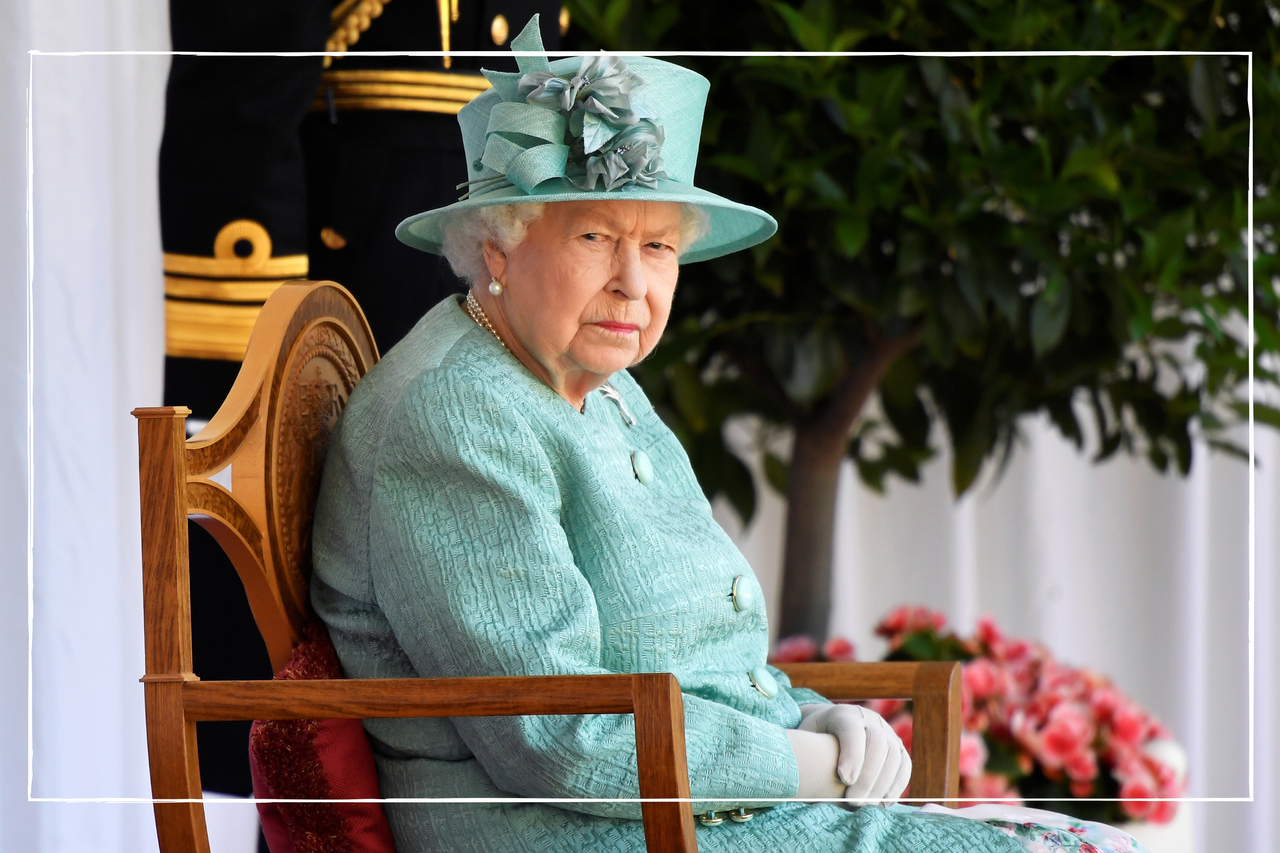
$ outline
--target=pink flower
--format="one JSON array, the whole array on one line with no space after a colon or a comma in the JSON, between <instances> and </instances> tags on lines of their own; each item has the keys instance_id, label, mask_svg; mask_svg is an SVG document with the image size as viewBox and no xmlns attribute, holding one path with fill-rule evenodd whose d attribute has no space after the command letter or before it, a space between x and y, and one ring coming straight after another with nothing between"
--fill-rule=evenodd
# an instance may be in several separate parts
<instances>
[{"instance_id":1,"label":"pink flower","mask_svg":"<svg viewBox=\"0 0 1280 853\"><path fill-rule=\"evenodd\" d=\"M1136 746L1140 744L1148 728L1145 714L1133 704L1128 702L1121 702L1111 715L1111 734L1113 738L1127 745Z\"/></svg>"},{"instance_id":2,"label":"pink flower","mask_svg":"<svg viewBox=\"0 0 1280 853\"><path fill-rule=\"evenodd\" d=\"M1039 739L1036 722L1023 709L1015 709L1011 715L1007 724L1010 731L1014 738L1024 745L1029 747L1037 745Z\"/></svg>"},{"instance_id":3,"label":"pink flower","mask_svg":"<svg viewBox=\"0 0 1280 853\"><path fill-rule=\"evenodd\" d=\"M1074 780L1069 782L1069 789L1073 797L1081 799L1088 798L1093 794L1094 784L1092 781L1078 781Z\"/></svg>"},{"instance_id":4,"label":"pink flower","mask_svg":"<svg viewBox=\"0 0 1280 853\"><path fill-rule=\"evenodd\" d=\"M977 733L985 733L991 728L991 716L989 711L985 710L970 713L967 711L962 712L962 725L965 730Z\"/></svg>"},{"instance_id":5,"label":"pink flower","mask_svg":"<svg viewBox=\"0 0 1280 853\"><path fill-rule=\"evenodd\" d=\"M987 802L1015 805L1022 805L1022 799L1010 785L1008 779L1002 775L989 773L984 773L974 779L962 778L962 796Z\"/></svg>"},{"instance_id":6,"label":"pink flower","mask_svg":"<svg viewBox=\"0 0 1280 853\"><path fill-rule=\"evenodd\" d=\"M779 640L769 658L769 662L784 663L796 663L811 662L817 659L818 645L811 637L804 635L794 635L789 637Z\"/></svg>"},{"instance_id":7,"label":"pink flower","mask_svg":"<svg viewBox=\"0 0 1280 853\"><path fill-rule=\"evenodd\" d=\"M912 747L913 723L912 715L904 714L892 721L891 725L894 731L902 742L906 750L910 753ZM961 738L963 751L963 740L966 733L962 733ZM960 763L963 769L963 757Z\"/></svg>"},{"instance_id":8,"label":"pink flower","mask_svg":"<svg viewBox=\"0 0 1280 853\"><path fill-rule=\"evenodd\" d=\"M1105 759L1114 769L1114 775L1119 779L1130 778L1148 773L1142 754L1133 747L1113 742L1107 746Z\"/></svg>"},{"instance_id":9,"label":"pink flower","mask_svg":"<svg viewBox=\"0 0 1280 853\"><path fill-rule=\"evenodd\" d=\"M978 776L984 769L989 756L985 741L981 736L965 730L960 736L959 757L959 772L961 776L972 777Z\"/></svg>"},{"instance_id":10,"label":"pink flower","mask_svg":"<svg viewBox=\"0 0 1280 853\"><path fill-rule=\"evenodd\" d=\"M1098 767L1096 754L1091 749L1083 749L1069 757L1063 766L1069 778L1076 782L1091 784L1098 774Z\"/></svg>"},{"instance_id":11,"label":"pink flower","mask_svg":"<svg viewBox=\"0 0 1280 853\"><path fill-rule=\"evenodd\" d=\"M1155 809L1156 803L1149 800L1155 796L1154 786L1150 777L1145 774L1140 774L1124 780L1120 788L1119 795L1122 799L1121 806L1124 812L1130 817L1136 820L1146 819Z\"/></svg>"},{"instance_id":12,"label":"pink flower","mask_svg":"<svg viewBox=\"0 0 1280 853\"><path fill-rule=\"evenodd\" d=\"M967 687L973 699L981 701L991 697L995 697L1003 694L1006 686L1006 677L1003 670L986 658L977 658L963 665L962 672L962 685Z\"/></svg>"},{"instance_id":13,"label":"pink flower","mask_svg":"<svg viewBox=\"0 0 1280 853\"><path fill-rule=\"evenodd\" d=\"M1153 804L1154 806L1147 818L1148 822L1161 824L1171 822L1176 814L1179 803L1172 800L1164 800Z\"/></svg>"},{"instance_id":14,"label":"pink flower","mask_svg":"<svg viewBox=\"0 0 1280 853\"><path fill-rule=\"evenodd\" d=\"M976 635L979 641L987 647L993 650L1001 648L1005 642L1005 636L992 617L984 615L978 619Z\"/></svg>"},{"instance_id":15,"label":"pink flower","mask_svg":"<svg viewBox=\"0 0 1280 853\"><path fill-rule=\"evenodd\" d=\"M1095 690L1090 698L1090 705L1100 722L1108 722L1116 709L1122 704L1123 698L1114 688L1107 686Z\"/></svg>"},{"instance_id":16,"label":"pink flower","mask_svg":"<svg viewBox=\"0 0 1280 853\"><path fill-rule=\"evenodd\" d=\"M999 658L1005 660L1013 662L1020 662L1030 657L1034 648L1027 641L1017 640L1005 642L1000 652Z\"/></svg>"},{"instance_id":17,"label":"pink flower","mask_svg":"<svg viewBox=\"0 0 1280 853\"><path fill-rule=\"evenodd\" d=\"M891 719L906 707L906 701L897 699L872 699L865 703L866 707L887 720Z\"/></svg>"},{"instance_id":18,"label":"pink flower","mask_svg":"<svg viewBox=\"0 0 1280 853\"><path fill-rule=\"evenodd\" d=\"M830 637L822 646L822 655L828 661L856 661L856 653L854 645L848 640L843 637Z\"/></svg>"},{"instance_id":19,"label":"pink flower","mask_svg":"<svg viewBox=\"0 0 1280 853\"><path fill-rule=\"evenodd\" d=\"M903 634L924 630L940 631L946 624L945 615L921 606L913 607L904 605L895 609L878 624L874 632L879 636L890 638Z\"/></svg>"},{"instance_id":20,"label":"pink flower","mask_svg":"<svg viewBox=\"0 0 1280 853\"><path fill-rule=\"evenodd\" d=\"M1164 791L1176 791L1178 787L1178 771L1170 765L1150 756L1145 756L1147 766L1155 778L1162 796L1166 795Z\"/></svg>"},{"instance_id":21,"label":"pink flower","mask_svg":"<svg viewBox=\"0 0 1280 853\"><path fill-rule=\"evenodd\" d=\"M1038 733L1038 739L1040 744L1039 757L1046 767L1055 768L1061 767L1070 757L1084 748L1093 738L1092 727L1083 709L1076 704L1058 704L1049 712L1046 724Z\"/></svg>"},{"instance_id":22,"label":"pink flower","mask_svg":"<svg viewBox=\"0 0 1280 853\"><path fill-rule=\"evenodd\" d=\"M903 605L890 612L875 628L875 632L878 636L887 637L905 632L910 610L908 606Z\"/></svg>"}]
</instances>

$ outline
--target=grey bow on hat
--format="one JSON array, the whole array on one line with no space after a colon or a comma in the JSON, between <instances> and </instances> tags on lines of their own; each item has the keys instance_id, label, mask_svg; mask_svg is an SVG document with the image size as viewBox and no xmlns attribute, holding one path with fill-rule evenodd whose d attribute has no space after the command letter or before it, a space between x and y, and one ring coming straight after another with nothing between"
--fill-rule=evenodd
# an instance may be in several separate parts
<instances>
[{"instance_id":1,"label":"grey bow on hat","mask_svg":"<svg viewBox=\"0 0 1280 853\"><path fill-rule=\"evenodd\" d=\"M543 56L518 55L519 74L483 71L504 101L491 110L480 164L490 173L459 185L469 189L462 199L514 185L528 192L546 179L565 178L582 190L593 191L599 178L607 191L633 183L652 188L665 176L660 153L664 138L659 112L641 95L647 83L620 58L602 53L568 74L556 74ZM536 16L511 43L516 51L542 51ZM513 97L507 98L512 77L516 77Z\"/></svg>"}]
</instances>

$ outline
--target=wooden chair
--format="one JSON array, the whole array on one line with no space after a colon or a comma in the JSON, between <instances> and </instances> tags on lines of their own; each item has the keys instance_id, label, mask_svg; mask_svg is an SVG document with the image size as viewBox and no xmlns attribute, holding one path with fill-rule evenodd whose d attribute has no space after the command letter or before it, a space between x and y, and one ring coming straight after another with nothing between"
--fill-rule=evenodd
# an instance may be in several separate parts
<instances>
[{"instance_id":1,"label":"wooden chair","mask_svg":"<svg viewBox=\"0 0 1280 853\"><path fill-rule=\"evenodd\" d=\"M311 619L307 596L311 520L330 431L356 383L379 358L371 332L354 298L341 286L328 282L299 282L282 285L261 310L235 385L216 415L196 437L185 440L185 407L138 408L142 521L146 673L143 678L153 798L158 832L161 853L208 853L196 744L196 721L620 713L635 715L640 790L642 803L647 850L696 852L684 742L682 698L678 681L671 674L290 681L201 681L192 671L187 526L189 515L213 534L237 570L276 672L284 667ZM912 788L916 796L946 802L958 792L959 668L956 664L805 664L785 667L794 682L838 699L913 698L915 705Z\"/></svg>"}]
</instances>

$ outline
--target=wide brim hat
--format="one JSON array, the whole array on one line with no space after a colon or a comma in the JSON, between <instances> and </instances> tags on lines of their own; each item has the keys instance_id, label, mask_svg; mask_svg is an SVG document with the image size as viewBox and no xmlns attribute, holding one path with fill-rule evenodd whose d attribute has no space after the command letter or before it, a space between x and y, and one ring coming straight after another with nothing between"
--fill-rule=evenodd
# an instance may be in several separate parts
<instances>
[{"instance_id":1,"label":"wide brim hat","mask_svg":"<svg viewBox=\"0 0 1280 853\"><path fill-rule=\"evenodd\" d=\"M518 73L483 71L493 86L467 104L458 114L468 165L469 181L458 188L468 192L456 203L406 218L396 229L397 239L414 248L440 255L445 226L451 216L474 208L510 204L591 200L635 200L692 204L704 211L709 225L702 237L679 253L681 264L712 259L761 243L775 233L778 225L768 213L696 187L693 181L709 82L700 74L669 62L643 56L620 58L605 54L570 57L549 62L545 56L517 54ZM511 44L514 51L537 53L543 51L536 14Z\"/></svg>"}]
</instances>

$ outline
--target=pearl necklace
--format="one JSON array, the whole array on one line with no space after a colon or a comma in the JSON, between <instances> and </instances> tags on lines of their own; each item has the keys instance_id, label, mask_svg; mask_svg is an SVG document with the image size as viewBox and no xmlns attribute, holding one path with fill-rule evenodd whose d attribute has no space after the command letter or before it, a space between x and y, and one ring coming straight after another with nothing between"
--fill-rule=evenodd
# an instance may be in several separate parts
<instances>
[{"instance_id":1,"label":"pearl necklace","mask_svg":"<svg viewBox=\"0 0 1280 853\"><path fill-rule=\"evenodd\" d=\"M472 320L492 334L495 339L502 345L504 349L508 349L506 345L492 325L489 319L476 299L472 291L469 290L466 297L465 308Z\"/></svg>"},{"instance_id":2,"label":"pearl necklace","mask_svg":"<svg viewBox=\"0 0 1280 853\"><path fill-rule=\"evenodd\" d=\"M509 352L508 348L492 325L473 293L469 289L465 302L465 310L475 323L490 332L503 348ZM624 421L628 427L635 426L636 420L623 402L619 393L611 383L606 381L597 390L605 397L615 402ZM738 821L749 819L749 812L747 818L733 818Z\"/></svg>"}]
</instances>

